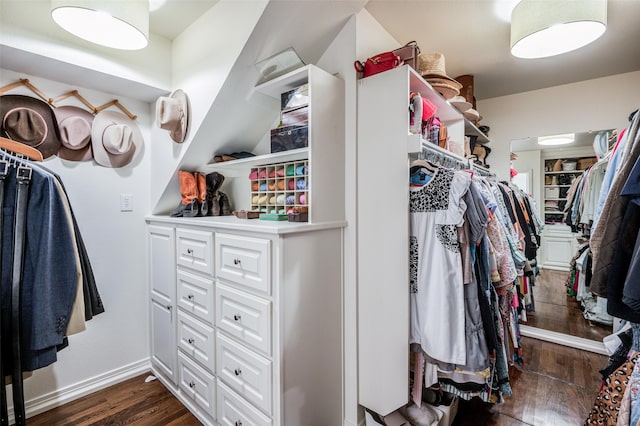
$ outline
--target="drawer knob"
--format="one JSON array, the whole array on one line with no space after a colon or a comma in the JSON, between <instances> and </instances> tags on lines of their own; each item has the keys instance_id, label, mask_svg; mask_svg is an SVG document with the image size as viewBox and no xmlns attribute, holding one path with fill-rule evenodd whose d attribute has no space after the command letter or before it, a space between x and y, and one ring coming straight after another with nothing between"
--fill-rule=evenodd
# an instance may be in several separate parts
<instances>
[{"instance_id":1,"label":"drawer knob","mask_svg":"<svg viewBox=\"0 0 640 426\"><path fill-rule=\"evenodd\" d=\"M193 344L195 340L193 339L195 338L189 338L188 341L189 344Z\"/></svg>"},{"instance_id":2,"label":"drawer knob","mask_svg":"<svg viewBox=\"0 0 640 426\"><path fill-rule=\"evenodd\" d=\"M187 294L187 298L190 300L193 300L194 299L194 295L193 294L189 294L188 296Z\"/></svg>"},{"instance_id":3,"label":"drawer knob","mask_svg":"<svg viewBox=\"0 0 640 426\"><path fill-rule=\"evenodd\" d=\"M189 254L193 254L193 249L189 248L188 250L187 248L187 253Z\"/></svg>"},{"instance_id":4,"label":"drawer knob","mask_svg":"<svg viewBox=\"0 0 640 426\"><path fill-rule=\"evenodd\" d=\"M241 264L241 260L237 258L233 260L234 265L239 265Z\"/></svg>"},{"instance_id":5,"label":"drawer knob","mask_svg":"<svg viewBox=\"0 0 640 426\"><path fill-rule=\"evenodd\" d=\"M237 314L236 313L233 317L234 320L236 321L240 321L241 319L241 315Z\"/></svg>"},{"instance_id":6,"label":"drawer knob","mask_svg":"<svg viewBox=\"0 0 640 426\"><path fill-rule=\"evenodd\" d=\"M167 310L171 311L172 310L172 306L171 305L167 305L166 308Z\"/></svg>"},{"instance_id":7,"label":"drawer knob","mask_svg":"<svg viewBox=\"0 0 640 426\"><path fill-rule=\"evenodd\" d=\"M234 371L234 373L236 376L240 376L242 372L240 368L236 368Z\"/></svg>"},{"instance_id":8,"label":"drawer knob","mask_svg":"<svg viewBox=\"0 0 640 426\"><path fill-rule=\"evenodd\" d=\"M190 388L194 388L195 387L195 383L192 381L191 382L190 381L188 385Z\"/></svg>"},{"instance_id":9,"label":"drawer knob","mask_svg":"<svg viewBox=\"0 0 640 426\"><path fill-rule=\"evenodd\" d=\"M238 420L235 422L235 426L242 426L242 421Z\"/></svg>"}]
</instances>

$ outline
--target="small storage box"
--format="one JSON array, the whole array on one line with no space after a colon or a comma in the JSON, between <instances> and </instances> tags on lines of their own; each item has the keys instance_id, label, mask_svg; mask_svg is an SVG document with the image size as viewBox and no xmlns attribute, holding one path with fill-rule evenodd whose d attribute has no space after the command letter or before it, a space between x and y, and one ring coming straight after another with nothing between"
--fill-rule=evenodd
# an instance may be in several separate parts
<instances>
[{"instance_id":1,"label":"small storage box","mask_svg":"<svg viewBox=\"0 0 640 426\"><path fill-rule=\"evenodd\" d=\"M308 222L308 213L304 212L306 213L288 213L288 221L291 222Z\"/></svg>"},{"instance_id":2,"label":"small storage box","mask_svg":"<svg viewBox=\"0 0 640 426\"><path fill-rule=\"evenodd\" d=\"M299 124L288 126L279 127L271 130L271 153L280 152L295 149L304 148L308 146L308 122L303 124Z\"/></svg>"},{"instance_id":3,"label":"small storage box","mask_svg":"<svg viewBox=\"0 0 640 426\"><path fill-rule=\"evenodd\" d=\"M563 163L562 164L562 170L565 171L575 171L577 166L577 162L573 161L567 161Z\"/></svg>"},{"instance_id":4,"label":"small storage box","mask_svg":"<svg viewBox=\"0 0 640 426\"><path fill-rule=\"evenodd\" d=\"M281 111L283 111L292 108L308 105L309 101L309 89L308 84L303 84L303 85L288 91L281 94Z\"/></svg>"},{"instance_id":5,"label":"small storage box","mask_svg":"<svg viewBox=\"0 0 640 426\"><path fill-rule=\"evenodd\" d=\"M298 124L306 123L308 120L308 116L309 106L303 106L283 111L281 113L281 126L288 126Z\"/></svg>"},{"instance_id":6,"label":"small storage box","mask_svg":"<svg viewBox=\"0 0 640 426\"><path fill-rule=\"evenodd\" d=\"M559 198L559 188L555 187L557 188L545 188L545 198L549 199L550 198Z\"/></svg>"},{"instance_id":7,"label":"small storage box","mask_svg":"<svg viewBox=\"0 0 640 426\"><path fill-rule=\"evenodd\" d=\"M595 157L591 157L587 158L582 158L578 159L578 170L585 170L591 166L597 162L595 161L597 161Z\"/></svg>"},{"instance_id":8,"label":"small storage box","mask_svg":"<svg viewBox=\"0 0 640 426\"><path fill-rule=\"evenodd\" d=\"M243 210L239 211L234 211L234 215L238 218L243 219L255 219L259 217L260 213L259 211L248 211Z\"/></svg>"}]
</instances>

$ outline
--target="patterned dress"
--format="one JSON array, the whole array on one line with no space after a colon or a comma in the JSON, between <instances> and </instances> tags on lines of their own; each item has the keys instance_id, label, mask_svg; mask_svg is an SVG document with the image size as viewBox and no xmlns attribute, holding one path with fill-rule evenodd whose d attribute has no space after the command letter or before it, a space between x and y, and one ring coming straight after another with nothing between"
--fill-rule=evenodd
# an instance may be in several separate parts
<instances>
[{"instance_id":1,"label":"patterned dress","mask_svg":"<svg viewBox=\"0 0 640 426\"><path fill-rule=\"evenodd\" d=\"M464 288L460 248L457 237L457 227L463 225L463 217L467 207L462 198L471 183L471 175L463 171L455 171L442 168L437 170L431 180L425 185L418 188L412 187L410 194L410 304L411 315L410 342L420 344L424 352L430 357L442 362L462 365L466 364Z\"/></svg>"}]
</instances>

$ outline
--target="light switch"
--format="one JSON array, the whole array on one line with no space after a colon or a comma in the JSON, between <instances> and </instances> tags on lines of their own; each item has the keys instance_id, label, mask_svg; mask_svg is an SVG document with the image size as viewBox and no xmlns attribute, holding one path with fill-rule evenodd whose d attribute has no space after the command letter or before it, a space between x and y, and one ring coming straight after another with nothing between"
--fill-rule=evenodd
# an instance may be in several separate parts
<instances>
[{"instance_id":1,"label":"light switch","mask_svg":"<svg viewBox=\"0 0 640 426\"><path fill-rule=\"evenodd\" d=\"M129 194L121 194L120 199L120 211L133 211L133 195Z\"/></svg>"}]
</instances>

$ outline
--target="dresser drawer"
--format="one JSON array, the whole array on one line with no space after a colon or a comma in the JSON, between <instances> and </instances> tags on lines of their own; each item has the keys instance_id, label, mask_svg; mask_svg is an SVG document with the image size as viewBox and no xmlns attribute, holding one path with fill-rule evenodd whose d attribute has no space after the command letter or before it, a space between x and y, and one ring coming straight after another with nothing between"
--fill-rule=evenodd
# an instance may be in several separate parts
<instances>
[{"instance_id":1,"label":"dresser drawer","mask_svg":"<svg viewBox=\"0 0 640 426\"><path fill-rule=\"evenodd\" d=\"M271 265L270 246L270 240L217 233L216 238L216 276L262 294L271 295L270 274Z\"/></svg>"},{"instance_id":2,"label":"dresser drawer","mask_svg":"<svg viewBox=\"0 0 640 426\"><path fill-rule=\"evenodd\" d=\"M216 286L216 323L218 328L237 338L238 340L267 355L271 355L271 302L267 300L249 294L218 282Z\"/></svg>"},{"instance_id":3,"label":"dresser drawer","mask_svg":"<svg viewBox=\"0 0 640 426\"><path fill-rule=\"evenodd\" d=\"M213 280L201 277L182 271L177 271L177 278L178 306L185 311L190 313L211 325L214 325L214 309L215 305Z\"/></svg>"},{"instance_id":4,"label":"dresser drawer","mask_svg":"<svg viewBox=\"0 0 640 426\"><path fill-rule=\"evenodd\" d=\"M208 415L214 418L216 417L215 409L216 397L216 383L214 377L192 361L187 358L184 354L179 353L178 367L179 373L179 387L182 393L190 398L197 407L201 409Z\"/></svg>"},{"instance_id":5,"label":"dresser drawer","mask_svg":"<svg viewBox=\"0 0 640 426\"><path fill-rule=\"evenodd\" d=\"M213 328L208 326L184 313L180 311L178 314L178 347L186 354L199 363L210 372L214 372L215 362L215 334Z\"/></svg>"},{"instance_id":6,"label":"dresser drawer","mask_svg":"<svg viewBox=\"0 0 640 426\"><path fill-rule=\"evenodd\" d=\"M211 276L213 275L213 234L210 232L178 228L176 231L177 259L177 265L194 270L205 274Z\"/></svg>"},{"instance_id":7,"label":"dresser drawer","mask_svg":"<svg viewBox=\"0 0 640 426\"><path fill-rule=\"evenodd\" d=\"M236 394L232 390L218 379L217 400L218 423L222 426L268 426L272 425L271 419L261 413L255 408Z\"/></svg>"},{"instance_id":8,"label":"dresser drawer","mask_svg":"<svg viewBox=\"0 0 640 426\"><path fill-rule=\"evenodd\" d=\"M243 397L268 414L272 414L272 362L237 343L218 332L217 334L216 363L217 376L236 392Z\"/></svg>"}]
</instances>

